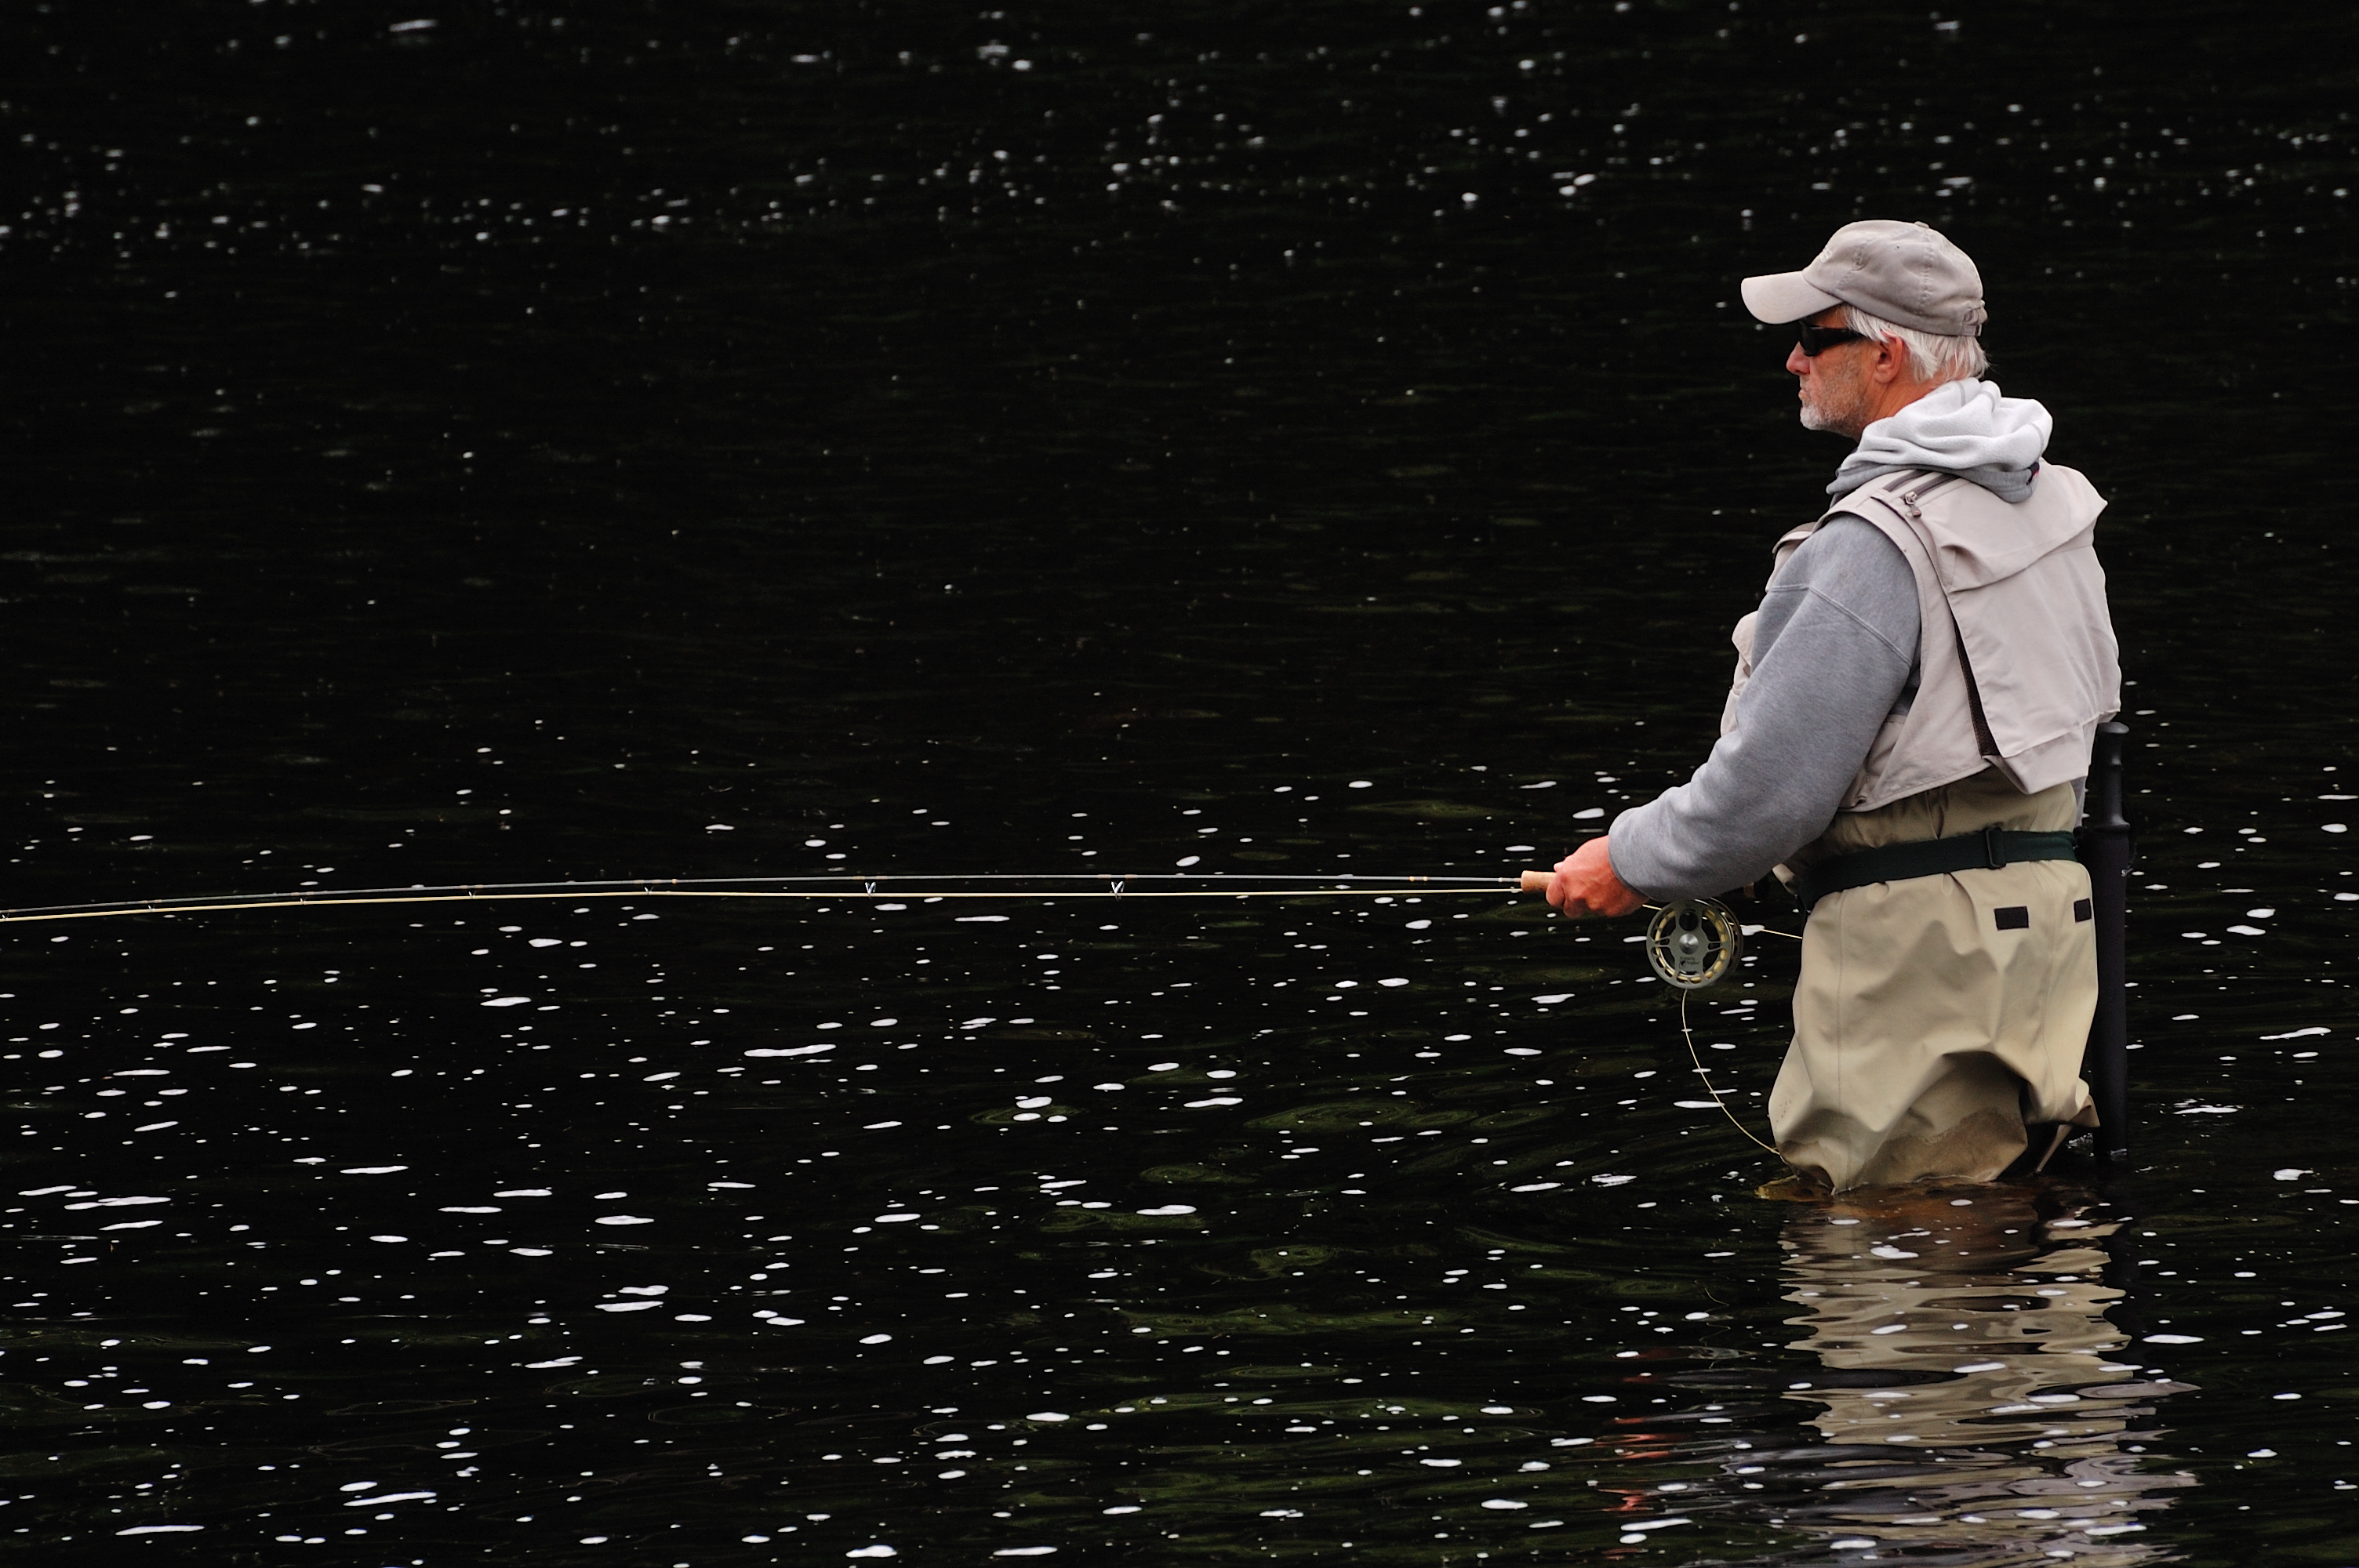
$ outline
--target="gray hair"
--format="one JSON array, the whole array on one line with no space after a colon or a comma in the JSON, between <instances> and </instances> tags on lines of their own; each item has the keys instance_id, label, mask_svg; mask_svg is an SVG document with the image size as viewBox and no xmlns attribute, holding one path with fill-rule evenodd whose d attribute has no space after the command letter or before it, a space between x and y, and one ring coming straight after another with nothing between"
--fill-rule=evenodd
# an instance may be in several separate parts
<instances>
[{"instance_id":1,"label":"gray hair","mask_svg":"<svg viewBox=\"0 0 2359 1568\"><path fill-rule=\"evenodd\" d=\"M1907 348L1911 372L1919 380L1940 384L1983 375L1988 369L1988 359L1977 337L1940 335L1905 327L1883 319L1855 307L1845 307L1843 326L1875 340L1897 339Z\"/></svg>"}]
</instances>

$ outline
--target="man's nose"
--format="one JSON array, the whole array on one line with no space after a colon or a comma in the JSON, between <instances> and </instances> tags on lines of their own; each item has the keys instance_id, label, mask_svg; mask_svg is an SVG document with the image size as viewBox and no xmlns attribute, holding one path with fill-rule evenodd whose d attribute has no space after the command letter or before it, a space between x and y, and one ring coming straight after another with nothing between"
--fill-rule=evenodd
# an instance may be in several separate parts
<instances>
[{"instance_id":1,"label":"man's nose","mask_svg":"<svg viewBox=\"0 0 2359 1568\"><path fill-rule=\"evenodd\" d=\"M1798 342L1789 351L1784 366L1789 373L1798 376L1808 373L1811 362L1802 351Z\"/></svg>"}]
</instances>

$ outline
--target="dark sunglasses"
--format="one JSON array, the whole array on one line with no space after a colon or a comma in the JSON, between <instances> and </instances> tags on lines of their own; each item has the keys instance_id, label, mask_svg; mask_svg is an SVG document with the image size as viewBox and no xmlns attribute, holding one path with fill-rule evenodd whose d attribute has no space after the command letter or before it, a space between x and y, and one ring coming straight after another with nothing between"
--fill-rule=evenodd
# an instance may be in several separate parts
<instances>
[{"instance_id":1,"label":"dark sunglasses","mask_svg":"<svg viewBox=\"0 0 2359 1568\"><path fill-rule=\"evenodd\" d=\"M1845 328L1821 327L1804 322L1798 324L1799 345L1805 357L1815 358L1827 349L1855 341L1870 341L1866 335Z\"/></svg>"}]
</instances>

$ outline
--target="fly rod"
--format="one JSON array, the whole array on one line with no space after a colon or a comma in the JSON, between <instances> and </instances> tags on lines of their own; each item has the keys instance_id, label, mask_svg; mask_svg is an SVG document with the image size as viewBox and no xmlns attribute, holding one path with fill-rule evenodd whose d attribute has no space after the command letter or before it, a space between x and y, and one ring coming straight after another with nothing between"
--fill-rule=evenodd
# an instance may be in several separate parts
<instances>
[{"instance_id":1,"label":"fly rod","mask_svg":"<svg viewBox=\"0 0 2359 1568\"><path fill-rule=\"evenodd\" d=\"M878 902L887 900L1201 899L1475 895L1545 889L1549 873L1527 871L1516 878L1402 875L1251 875L1164 873L989 873L962 876L918 873L714 878L629 879L409 886L342 890L293 890L257 894L220 894L0 909L0 925L290 908L325 908L427 903L663 898Z\"/></svg>"}]
</instances>

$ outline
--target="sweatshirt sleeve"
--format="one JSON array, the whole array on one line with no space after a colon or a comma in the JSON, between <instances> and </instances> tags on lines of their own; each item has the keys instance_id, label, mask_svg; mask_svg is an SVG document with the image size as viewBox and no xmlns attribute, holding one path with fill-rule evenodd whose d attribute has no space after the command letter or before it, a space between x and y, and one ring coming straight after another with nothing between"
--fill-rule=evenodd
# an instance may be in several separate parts
<instances>
[{"instance_id":1,"label":"sweatshirt sleeve","mask_svg":"<svg viewBox=\"0 0 2359 1568\"><path fill-rule=\"evenodd\" d=\"M1610 857L1618 878L1653 900L1709 896L1755 881L1826 830L1884 722L1908 689L1919 646L1920 618L1914 573L1897 547L1864 520L1838 515L1804 541L1772 580L1758 610L1750 676L1735 705L1735 729L1721 739L1689 782L1617 816L1609 830Z\"/></svg>"}]
</instances>

